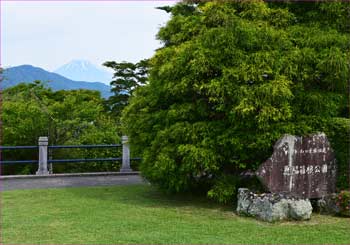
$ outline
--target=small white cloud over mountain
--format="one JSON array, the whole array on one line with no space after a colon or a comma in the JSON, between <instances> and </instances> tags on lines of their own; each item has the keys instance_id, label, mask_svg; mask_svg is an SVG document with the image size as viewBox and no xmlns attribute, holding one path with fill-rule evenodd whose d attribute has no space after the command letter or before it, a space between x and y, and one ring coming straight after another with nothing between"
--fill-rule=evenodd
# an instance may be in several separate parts
<instances>
[{"instance_id":1,"label":"small white cloud over mountain","mask_svg":"<svg viewBox=\"0 0 350 245\"><path fill-rule=\"evenodd\" d=\"M72 60L72 61L60 67L54 71L56 73L73 80L77 81L100 82L107 84L111 82L113 74L106 71L101 67L101 68L86 60Z\"/></svg>"}]
</instances>

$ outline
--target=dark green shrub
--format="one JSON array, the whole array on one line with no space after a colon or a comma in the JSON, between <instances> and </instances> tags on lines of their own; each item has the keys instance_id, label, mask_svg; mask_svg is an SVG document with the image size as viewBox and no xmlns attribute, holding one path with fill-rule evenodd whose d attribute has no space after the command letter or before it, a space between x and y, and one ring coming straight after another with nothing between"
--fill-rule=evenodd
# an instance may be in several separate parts
<instances>
[{"instance_id":1,"label":"dark green shrub","mask_svg":"<svg viewBox=\"0 0 350 245\"><path fill-rule=\"evenodd\" d=\"M222 175L215 178L215 182L212 184L211 189L207 192L208 197L217 201L224 204L232 203L236 203L237 195L239 188L247 188L256 193L260 193L266 191L259 180L255 175L247 175L241 174L243 175Z\"/></svg>"},{"instance_id":2,"label":"dark green shrub","mask_svg":"<svg viewBox=\"0 0 350 245\"><path fill-rule=\"evenodd\" d=\"M350 175L349 177L350 171L350 119L340 118L335 118L329 121L328 126L325 130L330 139L333 150L334 149L337 161L338 170L337 177L337 186L339 190L350 189Z\"/></svg>"},{"instance_id":3,"label":"dark green shrub","mask_svg":"<svg viewBox=\"0 0 350 245\"><path fill-rule=\"evenodd\" d=\"M212 189L208 191L208 197L212 199L216 200L221 203L227 204L228 203L233 203L237 195L237 192L239 184L239 180L237 176L232 176L224 175L219 177L213 186Z\"/></svg>"},{"instance_id":4,"label":"dark green shrub","mask_svg":"<svg viewBox=\"0 0 350 245\"><path fill-rule=\"evenodd\" d=\"M345 19L350 6L342 3L282 4L267 4L262 1L253 1L249 4L235 1L210 1L194 5L180 3L171 8L172 19L158 32L158 37L164 44L150 61L149 84L137 89L123 113L122 121L134 148L144 157L140 168L143 175L151 182L170 192L180 192L196 189L210 190L210 196L223 202L233 197L236 187L231 177L221 177L238 175L247 169L254 170L271 155L274 143L286 133L303 136L312 133L324 131L330 138L339 160L340 178L338 185L343 188L346 184L345 168L349 160L346 150L349 144L346 137L349 119L348 84L350 61L350 32L342 25L334 25Z\"/></svg>"}]
</instances>

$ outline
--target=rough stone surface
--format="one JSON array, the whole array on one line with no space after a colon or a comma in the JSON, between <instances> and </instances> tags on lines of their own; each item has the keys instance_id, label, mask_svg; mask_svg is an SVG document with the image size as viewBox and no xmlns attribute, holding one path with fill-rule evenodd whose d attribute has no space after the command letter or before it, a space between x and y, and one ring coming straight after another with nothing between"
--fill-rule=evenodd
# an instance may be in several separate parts
<instances>
[{"instance_id":1,"label":"rough stone surface","mask_svg":"<svg viewBox=\"0 0 350 245\"><path fill-rule=\"evenodd\" d=\"M336 182L336 162L333 150L331 148L330 143L324 133L320 133L305 137L298 137L291 135L286 135L275 143L273 155L260 166L256 173L263 183L267 187L270 192L277 193L288 193L294 196L302 198L320 198L329 194L335 192Z\"/></svg>"},{"instance_id":2,"label":"rough stone surface","mask_svg":"<svg viewBox=\"0 0 350 245\"><path fill-rule=\"evenodd\" d=\"M323 214L330 214L334 215L340 213L340 209L339 208L336 204L336 199L337 195L334 193L331 194L326 196L322 198L317 200L317 205L320 213Z\"/></svg>"},{"instance_id":3,"label":"rough stone surface","mask_svg":"<svg viewBox=\"0 0 350 245\"><path fill-rule=\"evenodd\" d=\"M294 219L292 220L306 220L310 219L312 211L312 207L310 201L307 199L300 199L289 196L288 195L272 193L256 194L252 192L245 188L239 188L238 194L237 213L241 215L253 216L264 221L272 222L277 221Z\"/></svg>"},{"instance_id":4,"label":"rough stone surface","mask_svg":"<svg viewBox=\"0 0 350 245\"><path fill-rule=\"evenodd\" d=\"M300 200L295 200L289 203L290 212L289 213L291 218L297 220L306 220L310 219L310 216L312 212L312 207L310 202L311 201L302 199Z\"/></svg>"}]
</instances>

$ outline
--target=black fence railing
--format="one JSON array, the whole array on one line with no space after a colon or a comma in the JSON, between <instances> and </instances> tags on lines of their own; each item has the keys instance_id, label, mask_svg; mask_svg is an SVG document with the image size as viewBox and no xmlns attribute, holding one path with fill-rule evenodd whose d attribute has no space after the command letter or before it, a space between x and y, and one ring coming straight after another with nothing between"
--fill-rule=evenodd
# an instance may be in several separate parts
<instances>
[{"instance_id":1,"label":"black fence railing","mask_svg":"<svg viewBox=\"0 0 350 245\"><path fill-rule=\"evenodd\" d=\"M20 149L36 149L39 147L37 146L0 146L0 150L5 150Z\"/></svg>"},{"instance_id":2,"label":"black fence railing","mask_svg":"<svg viewBox=\"0 0 350 245\"><path fill-rule=\"evenodd\" d=\"M38 162L38 160L7 160L9 161L3 160L1 158L0 162L1 166L3 164L37 164ZM0 151L7 150L14 150L31 149L38 149L38 146L0 146Z\"/></svg>"},{"instance_id":3,"label":"black fence railing","mask_svg":"<svg viewBox=\"0 0 350 245\"><path fill-rule=\"evenodd\" d=\"M107 148L122 147L122 144L111 144L109 145L56 145L48 146L49 149L53 149L70 148Z\"/></svg>"},{"instance_id":4,"label":"black fence railing","mask_svg":"<svg viewBox=\"0 0 350 245\"><path fill-rule=\"evenodd\" d=\"M52 164L73 163L96 162L115 162L120 161L122 162L120 170L122 172L127 172L132 171L130 165L130 161L138 161L142 159L139 157L130 158L130 151L127 137L123 135L122 140L122 144L117 144L85 145L56 145L48 146L48 137L40 137L38 146L0 146L0 151L7 150L37 149L38 153L38 160L4 160L0 159L0 165L32 164L38 164L38 171L35 173L38 175L45 175L50 174L48 167L52 170ZM72 149L75 148L85 149L98 148L122 148L122 157L93 158L84 158L62 159L53 159L53 150L62 149Z\"/></svg>"},{"instance_id":5,"label":"black fence railing","mask_svg":"<svg viewBox=\"0 0 350 245\"><path fill-rule=\"evenodd\" d=\"M96 162L122 161L122 157L119 157L115 158L111 157L109 158L89 158L69 159L48 159L48 163L67 163ZM51 151L55 149L69 149L78 148L82 149L101 148L116 148L124 146L121 144L111 144L109 145L56 145L48 146L48 150ZM51 157L53 155L52 151L51 153ZM134 159L129 159L132 160Z\"/></svg>"}]
</instances>

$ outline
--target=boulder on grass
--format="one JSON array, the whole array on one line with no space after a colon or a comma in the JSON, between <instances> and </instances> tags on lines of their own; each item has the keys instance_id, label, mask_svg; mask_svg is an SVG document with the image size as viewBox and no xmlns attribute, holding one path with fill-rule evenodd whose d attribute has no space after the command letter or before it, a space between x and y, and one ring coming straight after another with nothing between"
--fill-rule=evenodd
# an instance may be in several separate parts
<instances>
[{"instance_id":1,"label":"boulder on grass","mask_svg":"<svg viewBox=\"0 0 350 245\"><path fill-rule=\"evenodd\" d=\"M252 192L246 188L240 188L238 191L237 213L241 215L252 216L264 221L272 222L276 221L287 220L309 220L311 217L312 209L311 202L307 199L302 199L293 197L283 194L269 193L257 194Z\"/></svg>"}]
</instances>

